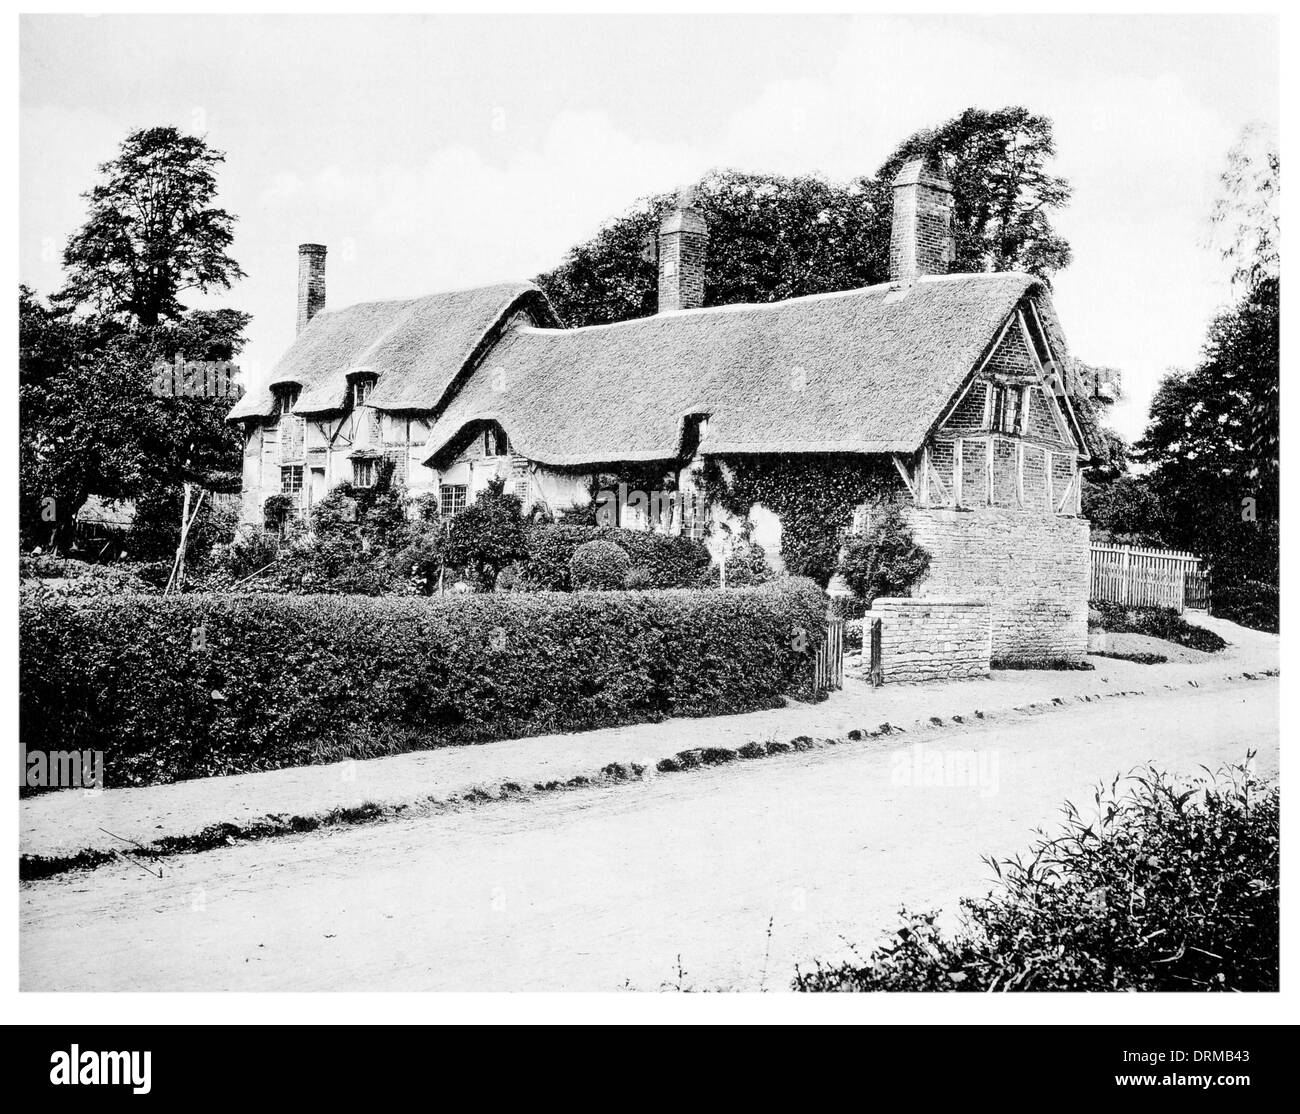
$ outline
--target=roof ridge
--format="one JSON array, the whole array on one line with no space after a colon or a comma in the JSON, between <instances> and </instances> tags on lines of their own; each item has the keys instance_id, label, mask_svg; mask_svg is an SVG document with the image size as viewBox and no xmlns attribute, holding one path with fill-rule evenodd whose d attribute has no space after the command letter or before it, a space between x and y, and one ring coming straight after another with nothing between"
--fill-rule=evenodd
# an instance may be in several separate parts
<instances>
[{"instance_id":1,"label":"roof ridge","mask_svg":"<svg viewBox=\"0 0 1300 1114\"><path fill-rule=\"evenodd\" d=\"M874 292L886 293L901 286L897 281L888 281L845 290L829 291L758 303L745 302L706 307L668 311L620 321L565 328L545 328L525 325L517 327L519 332L548 334L568 334L597 331L653 320L722 315L750 311L770 311L787 306L834 300ZM994 280L1014 277L1037 282L1034 276L1018 271L996 271L992 272L971 272L921 276L920 283L937 283L958 280Z\"/></svg>"}]
</instances>

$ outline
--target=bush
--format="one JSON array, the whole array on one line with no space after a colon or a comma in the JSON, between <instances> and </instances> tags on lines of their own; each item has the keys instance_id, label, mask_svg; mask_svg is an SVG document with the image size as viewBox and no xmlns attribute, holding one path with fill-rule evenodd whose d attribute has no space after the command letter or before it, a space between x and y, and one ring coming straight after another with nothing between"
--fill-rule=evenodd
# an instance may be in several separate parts
<instances>
[{"instance_id":1,"label":"bush","mask_svg":"<svg viewBox=\"0 0 1300 1114\"><path fill-rule=\"evenodd\" d=\"M20 603L20 739L31 748L104 750L110 785L144 784L509 737L685 716L711 715L778 706L784 694L811 699L811 659L824 630L825 595L810 582L789 580L739 591L469 594L438 599L247 595L124 596L73 604L26 599Z\"/></svg>"},{"instance_id":2,"label":"bush","mask_svg":"<svg viewBox=\"0 0 1300 1114\"><path fill-rule=\"evenodd\" d=\"M20 558L20 582L24 593L41 593L64 599L88 599L149 592L151 586L139 576L135 566L122 564L92 564L80 561L50 556Z\"/></svg>"},{"instance_id":3,"label":"bush","mask_svg":"<svg viewBox=\"0 0 1300 1114\"><path fill-rule=\"evenodd\" d=\"M1154 606L1130 606L1104 601L1092 600L1089 608L1098 613L1101 625L1108 631L1114 633L1137 633L1166 640L1185 647L1206 652L1217 652L1227 645L1226 641L1213 632L1188 622L1174 609Z\"/></svg>"},{"instance_id":4,"label":"bush","mask_svg":"<svg viewBox=\"0 0 1300 1114\"><path fill-rule=\"evenodd\" d=\"M685 537L607 527L587 526L559 523L534 525L527 528L525 538L527 557L523 573L525 585L533 590L571 591L570 562L577 547L594 540L612 541L628 554L639 587L664 589L695 587L701 571L708 569L711 560L707 549L701 542Z\"/></svg>"},{"instance_id":5,"label":"bush","mask_svg":"<svg viewBox=\"0 0 1300 1114\"><path fill-rule=\"evenodd\" d=\"M1000 657L991 659L992 670L1039 670L1062 671L1089 671L1095 669L1094 663L1084 659L1057 657L1027 658L1020 657Z\"/></svg>"},{"instance_id":6,"label":"bush","mask_svg":"<svg viewBox=\"0 0 1300 1114\"><path fill-rule=\"evenodd\" d=\"M874 526L865 536L849 538L845 546L837 569L856 596L869 603L877 597L908 596L914 584L924 577L930 566L930 554L917 543L897 507L889 503L883 510Z\"/></svg>"},{"instance_id":7,"label":"bush","mask_svg":"<svg viewBox=\"0 0 1300 1114\"><path fill-rule=\"evenodd\" d=\"M1277 586L1261 581L1247 581L1232 587L1214 589L1211 600L1211 614L1253 629L1274 633L1280 632L1280 594Z\"/></svg>"},{"instance_id":8,"label":"bush","mask_svg":"<svg viewBox=\"0 0 1300 1114\"><path fill-rule=\"evenodd\" d=\"M518 496L504 492L504 479L498 477L490 482L474 501L451 520L445 555L449 565L463 570L468 580L481 591L491 591L502 569L527 556L521 503Z\"/></svg>"},{"instance_id":9,"label":"bush","mask_svg":"<svg viewBox=\"0 0 1300 1114\"><path fill-rule=\"evenodd\" d=\"M1131 778L1132 792L1120 794L1118 778L1094 797L1100 819L1084 816L1067 804L1065 832L1049 839L1041 830L1027 860L987 861L997 874L999 889L981 900L963 899L961 924L951 936L937 928L935 914L906 913L892 943L872 951L866 962L798 972L793 986L798 990L983 991L1059 991L1172 990L1277 991L1279 984L1279 795L1277 785L1260 782L1244 767L1233 767L1183 786L1153 768Z\"/></svg>"},{"instance_id":10,"label":"bush","mask_svg":"<svg viewBox=\"0 0 1300 1114\"><path fill-rule=\"evenodd\" d=\"M776 575L767 562L766 553L762 546L752 542L743 541L738 543L726 562L726 583L728 587L738 587L765 583Z\"/></svg>"},{"instance_id":11,"label":"bush","mask_svg":"<svg viewBox=\"0 0 1300 1114\"><path fill-rule=\"evenodd\" d=\"M610 590L622 588L631 567L631 561L626 552L612 541L594 540L582 544L575 550L570 562L570 582L576 590Z\"/></svg>"}]
</instances>

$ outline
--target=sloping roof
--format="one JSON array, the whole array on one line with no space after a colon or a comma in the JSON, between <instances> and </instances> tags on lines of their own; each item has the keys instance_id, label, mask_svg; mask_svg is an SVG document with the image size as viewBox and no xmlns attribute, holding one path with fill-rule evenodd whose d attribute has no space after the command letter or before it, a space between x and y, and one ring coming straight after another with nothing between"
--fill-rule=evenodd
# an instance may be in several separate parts
<instances>
[{"instance_id":1,"label":"sloping roof","mask_svg":"<svg viewBox=\"0 0 1300 1114\"><path fill-rule=\"evenodd\" d=\"M366 303L316 314L277 364L266 382L246 395L228 414L228 421L273 414L275 386L294 383L302 389L294 413L321 414L342 409L346 397L348 372L366 368L379 376L369 403L383 410L431 410L493 328L518 305L527 304L550 317L544 298L533 284L524 282L435 294L415 299Z\"/></svg>"},{"instance_id":2,"label":"sloping roof","mask_svg":"<svg viewBox=\"0 0 1300 1114\"><path fill-rule=\"evenodd\" d=\"M888 284L773 303L676 312L609 325L566 330L511 327L433 424L425 459L435 459L469 424L494 419L504 427L516 452L547 465L572 465L673 458L680 451L684 417L697 412L710 415L701 451L712 453L838 451L855 452L911 452L919 448L933 423L993 340L1006 317L1028 293L1046 303L1048 297L1039 280L1019 272L926 277L906 291Z\"/></svg>"}]
</instances>

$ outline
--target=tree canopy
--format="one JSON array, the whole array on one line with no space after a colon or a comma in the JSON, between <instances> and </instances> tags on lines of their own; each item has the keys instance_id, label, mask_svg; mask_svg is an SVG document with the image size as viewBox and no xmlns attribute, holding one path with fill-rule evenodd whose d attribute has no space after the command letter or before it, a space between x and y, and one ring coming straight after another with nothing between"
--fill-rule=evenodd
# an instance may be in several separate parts
<instances>
[{"instance_id":1,"label":"tree canopy","mask_svg":"<svg viewBox=\"0 0 1300 1114\"><path fill-rule=\"evenodd\" d=\"M905 159L924 152L942 157L955 186L956 271L1023 269L1047 279L1069 262L1069 246L1051 226L1050 214L1069 199L1069 184L1045 169L1055 152L1051 121L1017 106L994 111L970 109L935 129L918 132L904 140L874 173L838 185L810 175L792 177L727 170L712 171L694 184L694 203L708 221L709 239L704 305L756 303L864 286L887 280L893 180ZM571 249L561 264L536 279L565 323L574 326L608 323L648 315L655 311L657 274L653 245L659 222L675 203L674 193L647 196L606 224L594 238Z\"/></svg>"},{"instance_id":2,"label":"tree canopy","mask_svg":"<svg viewBox=\"0 0 1300 1114\"><path fill-rule=\"evenodd\" d=\"M127 317L148 328L185 312L178 297L186 290L226 289L245 274L227 252L233 238L234 216L213 204L217 188L215 172L225 157L198 137L183 134L174 127L153 127L128 134L115 158L100 166L101 180L84 196L90 204L87 222L70 238L62 258L68 279L59 299L108 315Z\"/></svg>"}]
</instances>

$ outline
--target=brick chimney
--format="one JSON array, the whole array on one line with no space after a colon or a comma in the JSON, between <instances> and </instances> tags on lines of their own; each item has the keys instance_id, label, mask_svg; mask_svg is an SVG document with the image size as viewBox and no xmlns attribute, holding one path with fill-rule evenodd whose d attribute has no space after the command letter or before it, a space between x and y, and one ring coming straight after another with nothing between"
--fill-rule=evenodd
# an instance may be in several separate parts
<instances>
[{"instance_id":1,"label":"brick chimney","mask_svg":"<svg viewBox=\"0 0 1300 1114\"><path fill-rule=\"evenodd\" d=\"M931 157L917 157L904 164L893 182L893 210L890 251L890 280L909 286L925 275L946 274L955 256L952 233L953 191L941 163Z\"/></svg>"},{"instance_id":2,"label":"brick chimney","mask_svg":"<svg viewBox=\"0 0 1300 1114\"><path fill-rule=\"evenodd\" d=\"M658 313L682 309L700 308L703 304L708 231L703 215L693 204L693 196L689 190L684 190L678 195L677 205L661 222L658 234Z\"/></svg>"},{"instance_id":3,"label":"brick chimney","mask_svg":"<svg viewBox=\"0 0 1300 1114\"><path fill-rule=\"evenodd\" d=\"M317 313L324 308L326 297L325 272L326 246L308 243L299 245L299 260L296 331L300 333Z\"/></svg>"}]
</instances>

